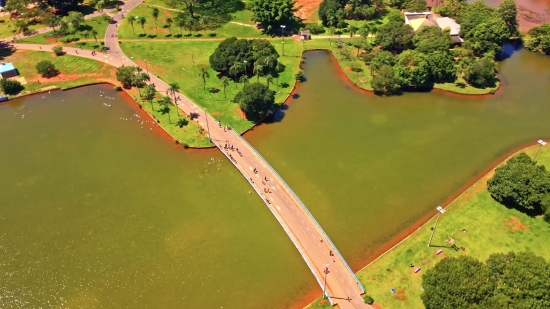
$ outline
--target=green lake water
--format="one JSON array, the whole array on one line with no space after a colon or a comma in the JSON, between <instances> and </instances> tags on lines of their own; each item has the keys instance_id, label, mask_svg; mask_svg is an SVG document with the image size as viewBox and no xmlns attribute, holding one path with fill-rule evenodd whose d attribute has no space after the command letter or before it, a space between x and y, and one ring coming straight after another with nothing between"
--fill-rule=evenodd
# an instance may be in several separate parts
<instances>
[{"instance_id":1,"label":"green lake water","mask_svg":"<svg viewBox=\"0 0 550 309\"><path fill-rule=\"evenodd\" d=\"M303 260L271 213L233 166L216 150L186 150L136 119L137 110L108 86L94 86L35 96L0 104L0 308L287 308L319 288ZM326 52L308 52L305 71L306 79L296 97L274 122L261 125L245 136L278 171L302 199L354 269L362 267L362 261L405 228L427 214L496 159L520 145L550 136L550 57L520 51L500 65L505 90L497 96L474 100L430 93L419 93L387 98L368 96L352 89L338 78L336 68Z\"/></svg>"},{"instance_id":2,"label":"green lake water","mask_svg":"<svg viewBox=\"0 0 550 309\"><path fill-rule=\"evenodd\" d=\"M138 122L133 108L107 86L94 86L68 91L35 96L0 105L0 308L287 308L317 283L293 245L271 213L238 172L217 150L197 151L185 150L150 128L150 124ZM216 164L209 164L213 156Z\"/></svg>"},{"instance_id":3,"label":"green lake water","mask_svg":"<svg viewBox=\"0 0 550 309\"><path fill-rule=\"evenodd\" d=\"M365 259L403 230L431 212L490 164L518 146L550 136L550 58L526 51L517 52L499 66L505 88L499 95L475 100L434 93L412 93L391 97L370 96L352 89L340 79L333 61L326 51L307 52L304 73L307 80L300 86L295 99L289 103L288 108L275 117L275 121L259 126L245 136L278 172L299 196L331 238L353 269L357 270L364 266Z\"/></svg>"}]
</instances>

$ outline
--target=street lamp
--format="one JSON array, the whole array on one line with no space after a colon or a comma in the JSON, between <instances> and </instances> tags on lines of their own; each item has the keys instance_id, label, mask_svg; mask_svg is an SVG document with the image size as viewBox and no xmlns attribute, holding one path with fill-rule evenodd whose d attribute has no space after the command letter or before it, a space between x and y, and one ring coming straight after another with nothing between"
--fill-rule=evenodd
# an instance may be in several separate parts
<instances>
[{"instance_id":1,"label":"street lamp","mask_svg":"<svg viewBox=\"0 0 550 309\"><path fill-rule=\"evenodd\" d=\"M150 75L148 70L147 61L145 58L144 61L146 66L146 70L150 81Z\"/></svg>"},{"instance_id":2,"label":"street lamp","mask_svg":"<svg viewBox=\"0 0 550 309\"><path fill-rule=\"evenodd\" d=\"M209 128L208 120L208 116L206 112L206 108L204 108L204 110L207 126L207 135L210 141L212 141L211 138Z\"/></svg>"},{"instance_id":3,"label":"street lamp","mask_svg":"<svg viewBox=\"0 0 550 309\"><path fill-rule=\"evenodd\" d=\"M533 160L535 160L542 146L546 145L547 143L542 140L538 140L537 142L539 143L539 149L538 149L536 154Z\"/></svg>"},{"instance_id":4,"label":"street lamp","mask_svg":"<svg viewBox=\"0 0 550 309\"><path fill-rule=\"evenodd\" d=\"M325 272L324 281L323 298L326 298L326 277L328 273L328 268L329 264L327 263L325 263L325 267L324 274Z\"/></svg>"},{"instance_id":5,"label":"street lamp","mask_svg":"<svg viewBox=\"0 0 550 309\"><path fill-rule=\"evenodd\" d=\"M284 30L286 27L286 25L281 25L280 28L281 26L282 40L282 56L284 56Z\"/></svg>"},{"instance_id":6,"label":"street lamp","mask_svg":"<svg viewBox=\"0 0 550 309\"><path fill-rule=\"evenodd\" d=\"M441 206L438 206L436 209L438 210L438 214L434 227L433 227L431 236L429 240L428 247L430 247L431 242L439 219L440 215L446 212Z\"/></svg>"},{"instance_id":7,"label":"street lamp","mask_svg":"<svg viewBox=\"0 0 550 309\"><path fill-rule=\"evenodd\" d=\"M244 62L245 70L245 75L247 75L247 60L242 61Z\"/></svg>"}]
</instances>

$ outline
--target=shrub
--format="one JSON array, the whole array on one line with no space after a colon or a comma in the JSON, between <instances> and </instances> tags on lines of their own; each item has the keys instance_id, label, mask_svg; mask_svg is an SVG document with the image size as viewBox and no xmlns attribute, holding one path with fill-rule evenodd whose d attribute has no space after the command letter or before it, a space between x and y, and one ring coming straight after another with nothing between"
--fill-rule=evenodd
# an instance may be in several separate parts
<instances>
[{"instance_id":1,"label":"shrub","mask_svg":"<svg viewBox=\"0 0 550 309\"><path fill-rule=\"evenodd\" d=\"M36 64L36 69L39 74L41 74L42 77L46 77L47 78L56 76L59 73L52 62L47 60L43 60Z\"/></svg>"},{"instance_id":2,"label":"shrub","mask_svg":"<svg viewBox=\"0 0 550 309\"><path fill-rule=\"evenodd\" d=\"M274 91L270 90L266 85L258 83L252 83L244 86L241 92L240 92L235 96L234 101L238 103L241 110L244 112L248 119L259 119L268 116L272 114L275 106L275 95Z\"/></svg>"},{"instance_id":3,"label":"shrub","mask_svg":"<svg viewBox=\"0 0 550 309\"><path fill-rule=\"evenodd\" d=\"M185 126L190 122L185 118L181 118L177 121L177 125L181 128L184 126Z\"/></svg>"},{"instance_id":4,"label":"shrub","mask_svg":"<svg viewBox=\"0 0 550 309\"><path fill-rule=\"evenodd\" d=\"M19 81L7 79L1 79L0 82L0 87L4 94L10 95L14 95L20 92L23 88L23 87Z\"/></svg>"},{"instance_id":5,"label":"shrub","mask_svg":"<svg viewBox=\"0 0 550 309\"><path fill-rule=\"evenodd\" d=\"M56 56L62 56L64 53L63 48L60 46L54 46L52 49L52 50Z\"/></svg>"},{"instance_id":6,"label":"shrub","mask_svg":"<svg viewBox=\"0 0 550 309\"><path fill-rule=\"evenodd\" d=\"M368 305L372 305L374 302L374 301L373 297L369 295L365 295L363 298L364 302L368 304Z\"/></svg>"},{"instance_id":7,"label":"shrub","mask_svg":"<svg viewBox=\"0 0 550 309\"><path fill-rule=\"evenodd\" d=\"M306 29L310 31L310 34L315 35L325 33L325 29L322 25L315 23L309 23L311 24L307 24L305 28Z\"/></svg>"},{"instance_id":8,"label":"shrub","mask_svg":"<svg viewBox=\"0 0 550 309\"><path fill-rule=\"evenodd\" d=\"M295 79L300 82L302 81L304 77L303 72L304 71L299 70L301 71L297 71L299 72L295 74Z\"/></svg>"},{"instance_id":9,"label":"shrub","mask_svg":"<svg viewBox=\"0 0 550 309\"><path fill-rule=\"evenodd\" d=\"M117 91L121 91L122 89L122 87L117 85L118 86L114 86L114 90Z\"/></svg>"},{"instance_id":10,"label":"shrub","mask_svg":"<svg viewBox=\"0 0 550 309\"><path fill-rule=\"evenodd\" d=\"M356 62L355 62L351 64L351 70L354 72L361 72L363 70L360 64Z\"/></svg>"}]
</instances>

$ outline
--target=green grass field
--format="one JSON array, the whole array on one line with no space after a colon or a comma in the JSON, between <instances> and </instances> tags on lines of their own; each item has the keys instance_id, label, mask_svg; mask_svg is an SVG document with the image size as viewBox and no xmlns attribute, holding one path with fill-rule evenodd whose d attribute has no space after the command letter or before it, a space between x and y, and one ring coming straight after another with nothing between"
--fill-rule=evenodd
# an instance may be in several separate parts
<instances>
[{"instance_id":1,"label":"green grass field","mask_svg":"<svg viewBox=\"0 0 550 309\"><path fill-rule=\"evenodd\" d=\"M358 273L358 277L367 291L382 308L424 308L420 296L422 292L422 274L443 258L468 255L484 261L493 253L515 251L531 251L550 260L550 225L540 217L531 217L514 209L509 209L493 200L487 190L486 183L490 176L482 179L446 208L447 212L440 217L432 242L432 247L427 246L435 221L435 217L409 238ZM550 147L542 148L536 159L550 169ZM453 238L457 247L464 247L465 251L454 251L446 240ZM539 146L533 146L524 151L533 157ZM409 264L422 268L420 272L415 274ZM435 251L442 249L442 254L436 256ZM393 288L396 290L395 295L389 291ZM322 308L314 305L310 308Z\"/></svg>"},{"instance_id":2,"label":"green grass field","mask_svg":"<svg viewBox=\"0 0 550 309\"><path fill-rule=\"evenodd\" d=\"M265 36L258 29L226 22L221 22L217 24L210 24L205 31L201 30L200 31L194 30L180 29L176 24L172 24L171 29L167 26L165 20L169 17L173 19L177 16L178 12L176 11L159 8L158 28L151 14L153 7L147 2L133 9L128 16L144 16L147 21L143 28L135 21L132 28L129 18L125 18L120 25L119 36L120 39L137 39L141 38L156 39L160 39L193 38L213 38L211 37L225 38L235 36L241 38L253 38ZM246 11L238 11L232 14L237 18L239 22L250 24L250 21L246 22L246 19L250 17L250 12Z\"/></svg>"},{"instance_id":3,"label":"green grass field","mask_svg":"<svg viewBox=\"0 0 550 309\"><path fill-rule=\"evenodd\" d=\"M125 42L121 44L125 54L144 67L143 59L147 59L147 64L150 71L168 83L177 82L180 86L183 93L200 106L207 109L212 116L225 124L229 124L239 132L243 132L252 126L254 122L241 118L238 112L238 105L231 102L234 97L242 88L242 84L232 82L226 89L226 98L224 98L223 90L216 72L208 67L210 77L206 79L206 91L204 88L202 79L196 75L201 65L209 66L209 57L220 42L216 41L178 41L174 42ZM286 65L286 70L280 76L278 81L279 85L288 85L279 88L276 98L276 103L282 103L290 92L294 84L294 75L299 69L299 63L301 56L301 44L286 40L285 45L285 56L281 56L279 60ZM208 89L214 87L220 89L220 93L210 93ZM279 53L282 54L281 45L273 42ZM272 90L277 90L277 85L270 85ZM255 82L257 77L252 77L249 82ZM265 83L265 78L260 77L260 82ZM195 73L193 69L193 60L195 64Z\"/></svg>"},{"instance_id":4,"label":"green grass field","mask_svg":"<svg viewBox=\"0 0 550 309\"><path fill-rule=\"evenodd\" d=\"M11 36L13 36L17 34L17 28L15 24L15 20L10 20L8 16L2 16L4 17L0 17L0 38L5 38ZM28 26L28 30L34 30L42 28L47 26L45 24L37 23L36 24L32 24Z\"/></svg>"},{"instance_id":5,"label":"green grass field","mask_svg":"<svg viewBox=\"0 0 550 309\"><path fill-rule=\"evenodd\" d=\"M97 37L98 43L93 42L93 45L98 45L103 39L105 35L106 30L108 26L108 22L104 20L101 16L86 20L84 24L80 26L80 30L70 36L77 37L80 39L86 39L82 34L86 31L90 31L93 27L98 33ZM17 41L19 43L49 44L57 43L64 38L63 37L55 38L51 38L52 30L41 35L37 35L22 39ZM94 40L93 35L87 39ZM91 47L91 44L86 44Z\"/></svg>"},{"instance_id":6,"label":"green grass field","mask_svg":"<svg viewBox=\"0 0 550 309\"><path fill-rule=\"evenodd\" d=\"M67 55L56 57L50 52L30 51L18 51L13 54L4 58L4 61L14 63L21 76L26 79L27 83L22 86L26 87L20 95L24 95L39 91L44 88L55 87L64 89L94 83L108 81L114 79L114 70L110 70L112 67L94 60ZM43 78L38 75L35 68L36 64L43 60L50 60L61 74L57 77L52 79ZM65 79L69 74L70 78Z\"/></svg>"}]
</instances>

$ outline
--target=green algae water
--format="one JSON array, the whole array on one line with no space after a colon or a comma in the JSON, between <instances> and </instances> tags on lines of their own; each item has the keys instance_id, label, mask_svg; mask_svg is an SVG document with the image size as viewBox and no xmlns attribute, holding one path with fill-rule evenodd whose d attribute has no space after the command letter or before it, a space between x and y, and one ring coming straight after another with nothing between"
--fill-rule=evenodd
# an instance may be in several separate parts
<instances>
[{"instance_id":1,"label":"green algae water","mask_svg":"<svg viewBox=\"0 0 550 309\"><path fill-rule=\"evenodd\" d=\"M284 308L290 306L305 293L316 287L315 280L295 248L271 213L238 172L217 150L201 151L185 150L153 129L144 116L135 117L140 112L107 86L92 86L69 91L34 96L0 104L0 308Z\"/></svg>"},{"instance_id":2,"label":"green algae water","mask_svg":"<svg viewBox=\"0 0 550 309\"><path fill-rule=\"evenodd\" d=\"M370 96L355 90L341 80L335 63L326 51L307 52L304 70L307 81L302 84L287 109L278 114L271 123L263 124L245 136L279 173L303 201L355 271L364 266L366 260L391 239L431 212L493 162L517 147L550 136L550 57L524 51L516 52L499 66L504 88L498 95L472 99L436 93L412 93L391 97Z\"/></svg>"}]
</instances>

